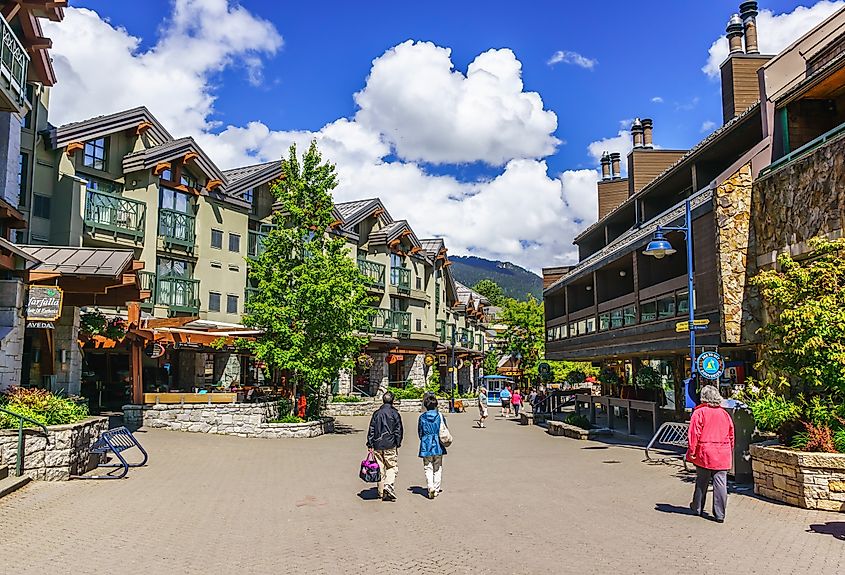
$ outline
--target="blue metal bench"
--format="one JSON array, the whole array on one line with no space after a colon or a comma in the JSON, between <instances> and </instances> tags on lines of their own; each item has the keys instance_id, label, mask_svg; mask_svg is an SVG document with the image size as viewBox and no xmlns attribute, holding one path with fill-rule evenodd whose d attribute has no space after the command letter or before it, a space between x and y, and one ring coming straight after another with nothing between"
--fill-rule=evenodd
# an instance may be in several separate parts
<instances>
[{"instance_id":1,"label":"blue metal bench","mask_svg":"<svg viewBox=\"0 0 845 575\"><path fill-rule=\"evenodd\" d=\"M148 454L134 437L132 433L125 427L120 427L104 432L92 447L90 453L102 456L112 454L118 459L120 463L99 463L97 467L107 467L122 468L121 473L113 475L109 474L94 476L71 476L77 479L120 479L126 476L130 467L140 467L146 464L148 460ZM136 446L144 456L140 463L129 464L123 456L122 452Z\"/></svg>"}]
</instances>

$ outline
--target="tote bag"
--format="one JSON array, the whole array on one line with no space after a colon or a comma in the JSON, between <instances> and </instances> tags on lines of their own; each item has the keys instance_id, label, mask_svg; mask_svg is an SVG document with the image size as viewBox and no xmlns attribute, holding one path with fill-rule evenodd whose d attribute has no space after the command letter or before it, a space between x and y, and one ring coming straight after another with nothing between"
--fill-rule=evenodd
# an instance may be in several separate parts
<instances>
[{"instance_id":1,"label":"tote bag","mask_svg":"<svg viewBox=\"0 0 845 575\"><path fill-rule=\"evenodd\" d=\"M449 447L452 443L454 441L446 423L445 419L441 414L441 418L439 430L439 437L440 443L445 447Z\"/></svg>"},{"instance_id":2,"label":"tote bag","mask_svg":"<svg viewBox=\"0 0 845 575\"><path fill-rule=\"evenodd\" d=\"M377 483L381 480L380 469L379 465L375 460L374 454L371 451L361 463L359 477L364 481L368 483Z\"/></svg>"}]
</instances>

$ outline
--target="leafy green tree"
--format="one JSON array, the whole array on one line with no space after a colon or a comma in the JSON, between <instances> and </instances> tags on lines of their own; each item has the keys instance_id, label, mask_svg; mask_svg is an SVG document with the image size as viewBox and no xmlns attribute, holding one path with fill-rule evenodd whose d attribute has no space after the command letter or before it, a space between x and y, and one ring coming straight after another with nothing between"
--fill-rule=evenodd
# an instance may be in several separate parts
<instances>
[{"instance_id":1,"label":"leafy green tree","mask_svg":"<svg viewBox=\"0 0 845 575\"><path fill-rule=\"evenodd\" d=\"M473 290L487 298L491 305L499 307L504 304L505 298L502 288L494 281L489 279L482 279L472 287Z\"/></svg>"},{"instance_id":2,"label":"leafy green tree","mask_svg":"<svg viewBox=\"0 0 845 575\"><path fill-rule=\"evenodd\" d=\"M368 299L363 278L345 246L344 239L332 233L333 211L332 190L338 185L334 165L323 161L314 141L299 163L295 146L291 146L288 158L282 161L282 176L270 189L282 207L272 215L275 227L264 240L264 252L249 264L249 278L258 286L255 295L250 298L243 324L263 331L263 335L245 345L271 368L286 369L292 374L294 392L300 388L312 397L343 368L352 368L355 356L367 340L358 335L368 320Z\"/></svg>"},{"instance_id":3,"label":"leafy green tree","mask_svg":"<svg viewBox=\"0 0 845 575\"><path fill-rule=\"evenodd\" d=\"M770 320L761 331L765 344L761 366L776 374L799 380L808 389L824 389L841 395L845 393L845 238L832 241L818 238L810 241L815 253L811 259L797 262L788 253L778 256L778 270L763 271L750 281L760 289Z\"/></svg>"},{"instance_id":4,"label":"leafy green tree","mask_svg":"<svg viewBox=\"0 0 845 575\"><path fill-rule=\"evenodd\" d=\"M533 296L529 295L526 301L520 301L513 299L506 299L503 303L503 308L499 320L508 327L503 334L504 346L504 351L513 355L519 354L521 358L520 365L523 370L536 372L536 366L544 351L544 333L545 327L542 303L536 300Z\"/></svg>"},{"instance_id":5,"label":"leafy green tree","mask_svg":"<svg viewBox=\"0 0 845 575\"><path fill-rule=\"evenodd\" d=\"M490 351L484 358L483 369L485 375L497 375L497 367L500 356L498 352L494 351Z\"/></svg>"}]
</instances>

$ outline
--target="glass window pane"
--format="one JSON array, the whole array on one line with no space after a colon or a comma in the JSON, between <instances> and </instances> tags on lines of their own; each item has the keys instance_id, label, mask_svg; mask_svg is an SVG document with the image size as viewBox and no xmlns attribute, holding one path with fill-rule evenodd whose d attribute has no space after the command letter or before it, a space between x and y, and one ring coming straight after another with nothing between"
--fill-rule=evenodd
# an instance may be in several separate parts
<instances>
[{"instance_id":1,"label":"glass window pane","mask_svg":"<svg viewBox=\"0 0 845 575\"><path fill-rule=\"evenodd\" d=\"M689 309L688 290L685 290L677 292L677 314L685 316L689 314Z\"/></svg>"},{"instance_id":2,"label":"glass window pane","mask_svg":"<svg viewBox=\"0 0 845 575\"><path fill-rule=\"evenodd\" d=\"M232 295L227 295L227 313L233 314L238 312L238 296Z\"/></svg>"},{"instance_id":3,"label":"glass window pane","mask_svg":"<svg viewBox=\"0 0 845 575\"><path fill-rule=\"evenodd\" d=\"M221 295L220 293L210 292L209 295L209 311L213 311L220 312Z\"/></svg>"},{"instance_id":4,"label":"glass window pane","mask_svg":"<svg viewBox=\"0 0 845 575\"><path fill-rule=\"evenodd\" d=\"M610 328L610 313L604 313L599 316L599 330L604 331Z\"/></svg>"},{"instance_id":5,"label":"glass window pane","mask_svg":"<svg viewBox=\"0 0 845 575\"><path fill-rule=\"evenodd\" d=\"M594 333L596 330L596 321L594 317L590 317L592 318L587 318L586 323L587 333Z\"/></svg>"},{"instance_id":6,"label":"glass window pane","mask_svg":"<svg viewBox=\"0 0 845 575\"><path fill-rule=\"evenodd\" d=\"M613 329L619 328L623 326L623 313L622 309L616 309L611 312L610 326L612 330Z\"/></svg>"},{"instance_id":7,"label":"glass window pane","mask_svg":"<svg viewBox=\"0 0 845 575\"><path fill-rule=\"evenodd\" d=\"M223 234L224 233L220 230L211 229L211 248L222 249Z\"/></svg>"},{"instance_id":8,"label":"glass window pane","mask_svg":"<svg viewBox=\"0 0 845 575\"><path fill-rule=\"evenodd\" d=\"M623 311L624 319L624 325L627 326L631 325L635 325L637 322L636 306L626 306Z\"/></svg>"},{"instance_id":9,"label":"glass window pane","mask_svg":"<svg viewBox=\"0 0 845 575\"><path fill-rule=\"evenodd\" d=\"M652 321L657 319L657 302L651 301L641 305L641 321L643 322Z\"/></svg>"},{"instance_id":10,"label":"glass window pane","mask_svg":"<svg viewBox=\"0 0 845 575\"><path fill-rule=\"evenodd\" d=\"M559 326L558 331L559 329L559 339L563 339L567 338L568 332L567 326L565 325L561 325L563 326Z\"/></svg>"},{"instance_id":11,"label":"glass window pane","mask_svg":"<svg viewBox=\"0 0 845 575\"><path fill-rule=\"evenodd\" d=\"M231 233L229 235L229 251L231 252L238 253L240 250L240 235Z\"/></svg>"},{"instance_id":12,"label":"glass window pane","mask_svg":"<svg viewBox=\"0 0 845 575\"><path fill-rule=\"evenodd\" d=\"M583 335L587 333L587 327L586 320L580 320L578 323L578 333L579 335Z\"/></svg>"},{"instance_id":13,"label":"glass window pane","mask_svg":"<svg viewBox=\"0 0 845 575\"><path fill-rule=\"evenodd\" d=\"M577 324L573 322L569 324L569 333L570 337L573 337L578 335Z\"/></svg>"},{"instance_id":14,"label":"glass window pane","mask_svg":"<svg viewBox=\"0 0 845 575\"><path fill-rule=\"evenodd\" d=\"M658 318L661 319L669 318L675 316L675 300L674 295L671 297L659 299L657 303L658 311Z\"/></svg>"}]
</instances>

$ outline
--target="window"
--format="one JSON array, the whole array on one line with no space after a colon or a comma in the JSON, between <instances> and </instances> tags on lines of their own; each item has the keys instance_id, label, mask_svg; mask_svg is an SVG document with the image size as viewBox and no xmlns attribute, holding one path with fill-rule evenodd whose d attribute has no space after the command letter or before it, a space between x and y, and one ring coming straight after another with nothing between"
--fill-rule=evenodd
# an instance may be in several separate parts
<instances>
[{"instance_id":1,"label":"window","mask_svg":"<svg viewBox=\"0 0 845 575\"><path fill-rule=\"evenodd\" d=\"M623 309L624 321L625 326L635 325L637 323L637 319L636 306L632 305L626 307Z\"/></svg>"},{"instance_id":2,"label":"window","mask_svg":"<svg viewBox=\"0 0 845 575\"><path fill-rule=\"evenodd\" d=\"M577 324L573 322L569 324L569 333L570 337L574 337L578 335Z\"/></svg>"},{"instance_id":3,"label":"window","mask_svg":"<svg viewBox=\"0 0 845 575\"><path fill-rule=\"evenodd\" d=\"M185 193L165 187L160 187L160 208L173 210L183 213L188 213L190 204L190 196Z\"/></svg>"},{"instance_id":4,"label":"window","mask_svg":"<svg viewBox=\"0 0 845 575\"><path fill-rule=\"evenodd\" d=\"M586 319L586 333L594 333L596 330L596 321L594 317L591 317Z\"/></svg>"},{"instance_id":5,"label":"window","mask_svg":"<svg viewBox=\"0 0 845 575\"><path fill-rule=\"evenodd\" d=\"M219 312L221 308L221 294L216 292L209 292L209 300L208 307L209 311Z\"/></svg>"},{"instance_id":6,"label":"window","mask_svg":"<svg viewBox=\"0 0 845 575\"><path fill-rule=\"evenodd\" d=\"M657 302L651 301L641 305L641 321L643 322L652 321L657 319Z\"/></svg>"},{"instance_id":7,"label":"window","mask_svg":"<svg viewBox=\"0 0 845 575\"><path fill-rule=\"evenodd\" d=\"M234 314L238 313L238 296L229 294L227 297L227 313Z\"/></svg>"},{"instance_id":8,"label":"window","mask_svg":"<svg viewBox=\"0 0 845 575\"><path fill-rule=\"evenodd\" d=\"M169 181L173 181L172 171L170 168L166 168L161 172L159 177L163 180Z\"/></svg>"},{"instance_id":9,"label":"window","mask_svg":"<svg viewBox=\"0 0 845 575\"><path fill-rule=\"evenodd\" d=\"M51 210L51 199L49 196L45 196L38 194L33 194L33 207L32 212L35 217L49 219Z\"/></svg>"},{"instance_id":10,"label":"window","mask_svg":"<svg viewBox=\"0 0 845 575\"><path fill-rule=\"evenodd\" d=\"M197 188L197 180L183 167L181 171L180 180L180 184L193 188Z\"/></svg>"},{"instance_id":11,"label":"window","mask_svg":"<svg viewBox=\"0 0 845 575\"><path fill-rule=\"evenodd\" d=\"M422 290L422 278L418 276L417 278L416 276L416 289L418 290Z\"/></svg>"},{"instance_id":12,"label":"window","mask_svg":"<svg viewBox=\"0 0 845 575\"><path fill-rule=\"evenodd\" d=\"M83 163L84 166L91 167L98 170L106 170L107 165L106 156L106 142L105 138L100 138L86 142L84 146Z\"/></svg>"},{"instance_id":13,"label":"window","mask_svg":"<svg viewBox=\"0 0 845 575\"><path fill-rule=\"evenodd\" d=\"M25 202L27 182L29 167L29 155L25 153L21 153L19 157L18 184L20 195L19 205L26 205Z\"/></svg>"},{"instance_id":14,"label":"window","mask_svg":"<svg viewBox=\"0 0 845 575\"><path fill-rule=\"evenodd\" d=\"M422 332L422 320L420 319L416 319L416 331L419 332L417 333Z\"/></svg>"},{"instance_id":15,"label":"window","mask_svg":"<svg viewBox=\"0 0 845 575\"><path fill-rule=\"evenodd\" d=\"M243 193L243 200L249 203L252 204L255 196L255 190L253 189L249 189Z\"/></svg>"},{"instance_id":16,"label":"window","mask_svg":"<svg viewBox=\"0 0 845 575\"><path fill-rule=\"evenodd\" d=\"M239 234L235 234L230 232L229 235L229 252L239 253L240 249L240 243L241 237Z\"/></svg>"},{"instance_id":17,"label":"window","mask_svg":"<svg viewBox=\"0 0 845 575\"><path fill-rule=\"evenodd\" d=\"M554 328L551 328L547 330L546 341L552 341L554 340L554 336L555 330Z\"/></svg>"},{"instance_id":18,"label":"window","mask_svg":"<svg viewBox=\"0 0 845 575\"><path fill-rule=\"evenodd\" d=\"M88 190L105 193L118 194L122 192L122 186L118 183L108 180L85 175L87 182L86 187Z\"/></svg>"},{"instance_id":19,"label":"window","mask_svg":"<svg viewBox=\"0 0 845 575\"><path fill-rule=\"evenodd\" d=\"M610 326L612 330L613 329L619 328L623 326L623 313L622 309L616 309L611 312Z\"/></svg>"},{"instance_id":20,"label":"window","mask_svg":"<svg viewBox=\"0 0 845 575\"><path fill-rule=\"evenodd\" d=\"M681 316L687 316L689 313L689 305L688 290L685 290L677 292L677 314Z\"/></svg>"},{"instance_id":21,"label":"window","mask_svg":"<svg viewBox=\"0 0 845 575\"><path fill-rule=\"evenodd\" d=\"M674 294L671 297L659 299L657 303L658 313L658 318L663 319L670 318L675 316L675 299Z\"/></svg>"},{"instance_id":22,"label":"window","mask_svg":"<svg viewBox=\"0 0 845 575\"><path fill-rule=\"evenodd\" d=\"M610 313L604 313L599 315L599 331L604 331L610 329Z\"/></svg>"},{"instance_id":23,"label":"window","mask_svg":"<svg viewBox=\"0 0 845 575\"><path fill-rule=\"evenodd\" d=\"M228 266L228 270L231 271L235 272L239 272L239 266L234 264L229 264Z\"/></svg>"},{"instance_id":24,"label":"window","mask_svg":"<svg viewBox=\"0 0 845 575\"><path fill-rule=\"evenodd\" d=\"M578 321L578 334L580 335L584 335L589 332L587 332L587 324L586 320L582 320Z\"/></svg>"},{"instance_id":25,"label":"window","mask_svg":"<svg viewBox=\"0 0 845 575\"><path fill-rule=\"evenodd\" d=\"M211 229L211 247L217 249L222 249L223 235L223 231L214 229Z\"/></svg>"},{"instance_id":26,"label":"window","mask_svg":"<svg viewBox=\"0 0 845 575\"><path fill-rule=\"evenodd\" d=\"M192 276L192 267L191 263L186 261L168 258L158 258L157 274L159 278L165 278L169 277L174 278L181 278L190 279Z\"/></svg>"},{"instance_id":27,"label":"window","mask_svg":"<svg viewBox=\"0 0 845 575\"><path fill-rule=\"evenodd\" d=\"M222 263L218 261L211 261L210 264L211 267L217 269L222 269Z\"/></svg>"},{"instance_id":28,"label":"window","mask_svg":"<svg viewBox=\"0 0 845 575\"><path fill-rule=\"evenodd\" d=\"M563 339L567 338L567 325L563 325L558 327L558 335L559 339Z\"/></svg>"}]
</instances>

